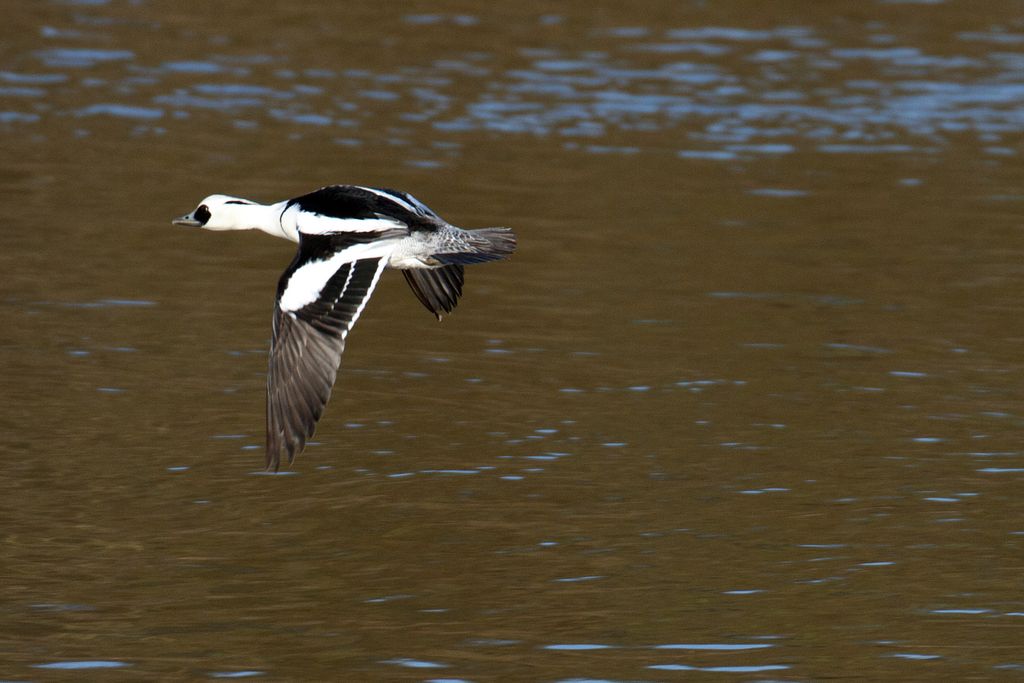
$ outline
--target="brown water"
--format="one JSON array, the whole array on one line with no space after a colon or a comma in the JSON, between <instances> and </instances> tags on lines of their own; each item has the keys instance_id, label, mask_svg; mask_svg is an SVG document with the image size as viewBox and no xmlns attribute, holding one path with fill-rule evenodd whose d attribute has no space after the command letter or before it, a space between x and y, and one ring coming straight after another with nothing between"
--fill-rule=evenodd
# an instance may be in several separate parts
<instances>
[{"instance_id":1,"label":"brown water","mask_svg":"<svg viewBox=\"0 0 1024 683\"><path fill-rule=\"evenodd\" d=\"M1022 387L1024 13L1019 2L924 1L763 3L717 2L577 3L256 3L81 2L11 3L0 31L0 206L0 387L1 517L0 678L7 680L150 680L252 677L273 680L955 680L1019 677L1024 669L1024 391ZM350 338L338 389L313 444L286 476L260 476L264 376L273 288L294 247L258 234L195 232L168 225L212 191L272 202L335 181L405 188L459 226L512 225L522 245L513 261L472 269L458 314L436 324L391 272Z\"/></svg>"}]
</instances>

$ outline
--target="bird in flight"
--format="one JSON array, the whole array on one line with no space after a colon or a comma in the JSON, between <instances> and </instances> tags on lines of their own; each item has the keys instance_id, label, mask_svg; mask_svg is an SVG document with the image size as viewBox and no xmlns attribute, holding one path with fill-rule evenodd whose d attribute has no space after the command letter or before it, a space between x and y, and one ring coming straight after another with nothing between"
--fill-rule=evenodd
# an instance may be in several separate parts
<instances>
[{"instance_id":1,"label":"bird in flight","mask_svg":"<svg viewBox=\"0 0 1024 683\"><path fill-rule=\"evenodd\" d=\"M192 212L173 220L173 224L216 231L253 229L299 243L297 253L279 279L274 310L266 398L266 469L277 472L284 457L290 465L311 437L329 399L347 337L369 299L385 267L400 269L418 300L439 319L454 309L462 292L465 265L508 258L516 249L516 236L510 229L501 227L466 230L451 225L409 194L395 190L348 185L334 185L269 205L224 195L208 195Z\"/></svg>"}]
</instances>

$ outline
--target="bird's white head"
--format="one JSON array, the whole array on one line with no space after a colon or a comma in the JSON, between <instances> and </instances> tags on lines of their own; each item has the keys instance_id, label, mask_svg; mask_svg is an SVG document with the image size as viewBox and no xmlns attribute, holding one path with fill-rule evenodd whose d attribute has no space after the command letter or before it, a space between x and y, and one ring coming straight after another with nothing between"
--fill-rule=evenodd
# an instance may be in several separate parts
<instances>
[{"instance_id":1,"label":"bird's white head","mask_svg":"<svg viewBox=\"0 0 1024 683\"><path fill-rule=\"evenodd\" d=\"M211 195L202 200L194 211L179 218L172 220L173 224L219 231L224 230L241 230L259 228L257 217L253 211L254 207L266 208L249 200L223 195Z\"/></svg>"}]
</instances>

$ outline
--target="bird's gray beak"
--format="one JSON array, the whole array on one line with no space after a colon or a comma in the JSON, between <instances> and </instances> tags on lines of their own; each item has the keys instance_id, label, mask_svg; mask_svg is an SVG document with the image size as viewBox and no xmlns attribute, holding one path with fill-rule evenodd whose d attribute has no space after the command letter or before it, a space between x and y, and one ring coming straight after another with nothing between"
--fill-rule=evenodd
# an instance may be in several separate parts
<instances>
[{"instance_id":1,"label":"bird's gray beak","mask_svg":"<svg viewBox=\"0 0 1024 683\"><path fill-rule=\"evenodd\" d=\"M190 227L202 227L202 223L195 219L191 213L172 220L172 224Z\"/></svg>"}]
</instances>

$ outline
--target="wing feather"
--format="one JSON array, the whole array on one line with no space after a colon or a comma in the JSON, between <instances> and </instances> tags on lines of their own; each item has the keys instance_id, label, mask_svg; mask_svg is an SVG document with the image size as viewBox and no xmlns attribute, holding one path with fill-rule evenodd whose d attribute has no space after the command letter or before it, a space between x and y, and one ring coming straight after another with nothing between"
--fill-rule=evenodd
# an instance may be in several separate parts
<instances>
[{"instance_id":1,"label":"wing feather","mask_svg":"<svg viewBox=\"0 0 1024 683\"><path fill-rule=\"evenodd\" d=\"M291 463L312 435L330 397L336 378L347 335L358 318L378 281L387 259L383 255L342 261L337 269L323 285L314 300L294 310L283 309L281 302L288 289L289 279L303 267L294 263L283 276L275 309L267 385L267 423L266 468L277 471L283 458ZM309 282L303 282L302 287L309 288ZM301 246L296 261L302 256Z\"/></svg>"},{"instance_id":2,"label":"wing feather","mask_svg":"<svg viewBox=\"0 0 1024 683\"><path fill-rule=\"evenodd\" d=\"M454 309L462 292L464 281L464 267L458 263L438 268L426 269L403 269L402 272L408 284L419 301L440 320L443 313L451 313Z\"/></svg>"}]
</instances>

